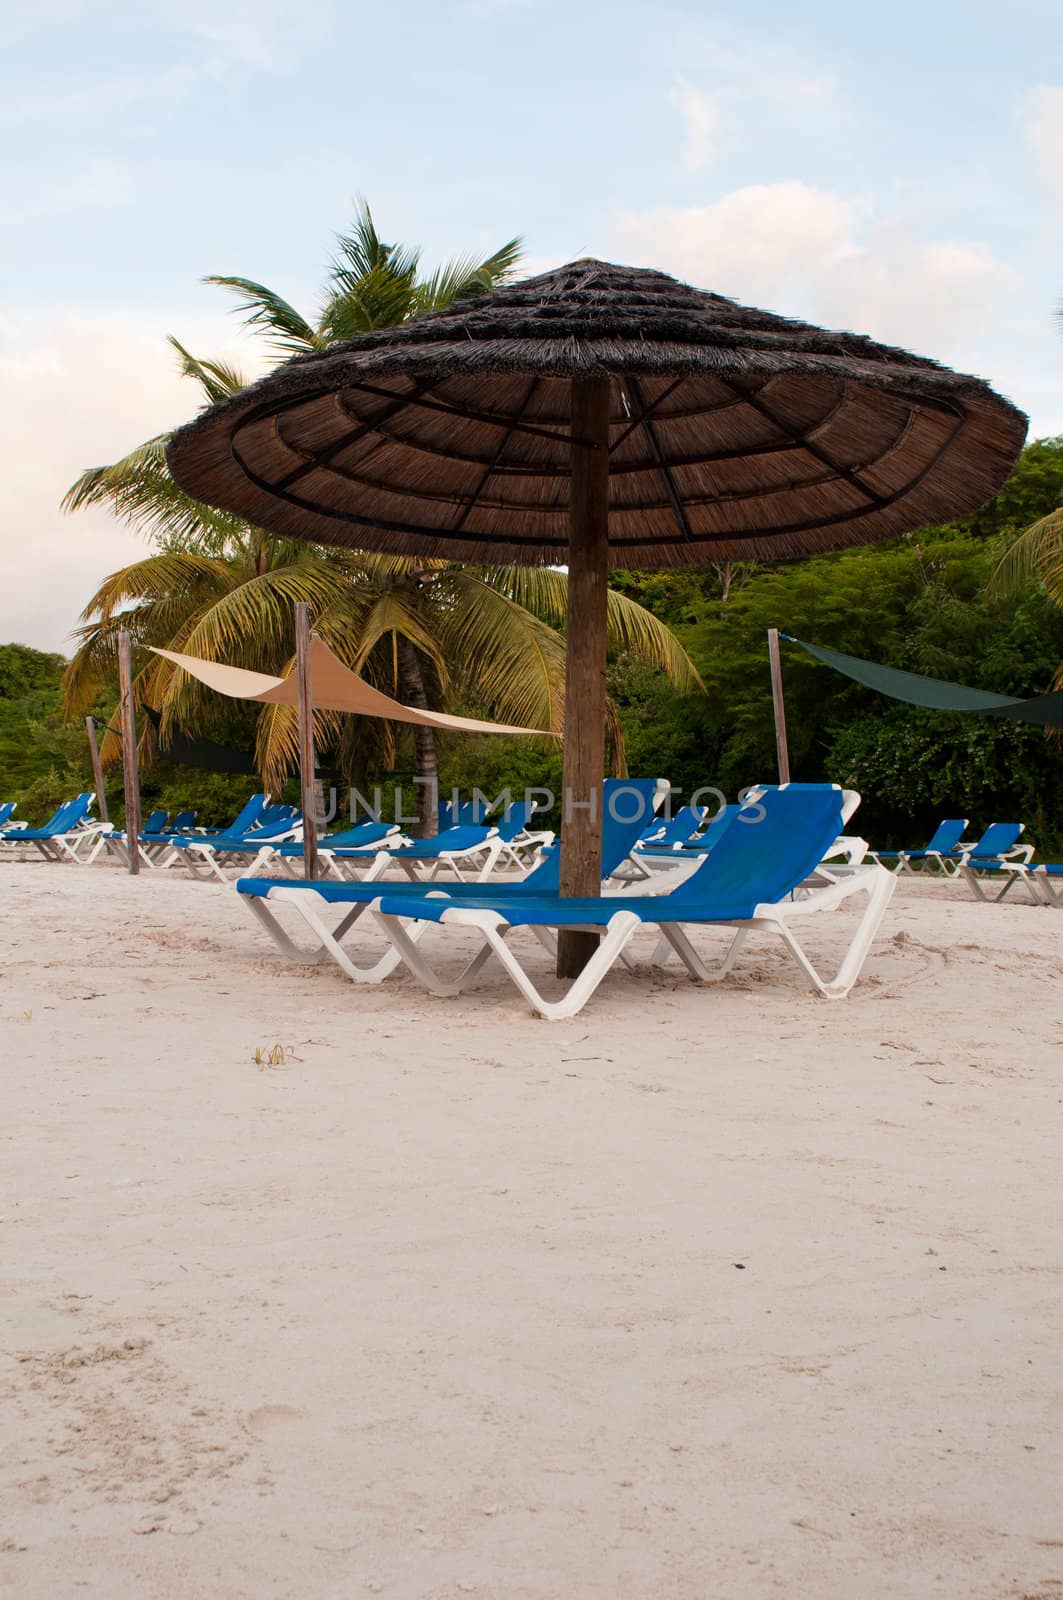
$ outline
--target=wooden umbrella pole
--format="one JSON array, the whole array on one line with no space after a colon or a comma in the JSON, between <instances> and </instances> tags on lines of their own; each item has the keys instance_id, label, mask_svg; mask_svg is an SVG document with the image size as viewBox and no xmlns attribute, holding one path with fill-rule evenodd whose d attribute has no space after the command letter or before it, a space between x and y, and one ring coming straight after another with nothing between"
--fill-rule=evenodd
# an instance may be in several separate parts
<instances>
[{"instance_id":1,"label":"wooden umbrella pole","mask_svg":"<svg viewBox=\"0 0 1063 1600\"><path fill-rule=\"evenodd\" d=\"M137 876L140 866L139 838L141 823L136 734L131 664L131 642L128 630L122 629L118 638L118 652L125 817L125 839L130 873Z\"/></svg>"},{"instance_id":2,"label":"wooden umbrella pole","mask_svg":"<svg viewBox=\"0 0 1063 1600\"><path fill-rule=\"evenodd\" d=\"M315 764L312 715L313 711L310 644L311 640L308 606L297 602L295 609L296 666L298 697L300 784L303 836L304 877L311 880L317 877L317 840L316 817Z\"/></svg>"},{"instance_id":3,"label":"wooden umbrella pole","mask_svg":"<svg viewBox=\"0 0 1063 1600\"><path fill-rule=\"evenodd\" d=\"M99 816L101 821L106 823L110 821L107 801L104 786L104 781L100 756L96 735L95 719L88 715L85 720Z\"/></svg>"},{"instance_id":4,"label":"wooden umbrella pole","mask_svg":"<svg viewBox=\"0 0 1063 1600\"><path fill-rule=\"evenodd\" d=\"M567 618L565 719L560 881L561 896L598 896L601 882L602 786L605 752L608 553L609 435L610 379L595 377L573 379L571 401L571 507ZM598 946L598 933L560 929L556 969L558 977L577 977Z\"/></svg>"},{"instance_id":5,"label":"wooden umbrella pole","mask_svg":"<svg viewBox=\"0 0 1063 1600\"><path fill-rule=\"evenodd\" d=\"M779 630L771 627L768 631L768 642L779 783L784 784L790 782L790 770L787 732L779 642Z\"/></svg>"}]
</instances>

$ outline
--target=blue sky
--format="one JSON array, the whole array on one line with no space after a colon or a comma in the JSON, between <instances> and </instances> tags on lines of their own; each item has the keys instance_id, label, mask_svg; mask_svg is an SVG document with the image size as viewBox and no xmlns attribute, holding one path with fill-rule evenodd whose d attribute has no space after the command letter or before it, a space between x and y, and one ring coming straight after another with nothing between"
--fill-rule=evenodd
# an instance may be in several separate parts
<instances>
[{"instance_id":1,"label":"blue sky","mask_svg":"<svg viewBox=\"0 0 1063 1600\"><path fill-rule=\"evenodd\" d=\"M187 416L196 399L173 374L163 335L257 364L219 292L198 283L208 271L256 276L311 310L334 230L343 227L354 194L367 195L384 235L423 244L430 260L524 235L530 269L588 254L657 266L744 301L873 334L987 376L1031 414L1035 434L1063 431L1063 344L1052 318L1063 291L1063 39L1058 2L846 5L810 0L801 9L767 0L753 12L696 0L664 5L633 0L453 0L388 7L351 0L178 1L4 0L6 46L0 70L0 451L0 515L22 579L0 596L0 635L59 649L99 576L144 549L137 536L94 514L66 520L55 505L76 472Z\"/></svg>"}]
</instances>

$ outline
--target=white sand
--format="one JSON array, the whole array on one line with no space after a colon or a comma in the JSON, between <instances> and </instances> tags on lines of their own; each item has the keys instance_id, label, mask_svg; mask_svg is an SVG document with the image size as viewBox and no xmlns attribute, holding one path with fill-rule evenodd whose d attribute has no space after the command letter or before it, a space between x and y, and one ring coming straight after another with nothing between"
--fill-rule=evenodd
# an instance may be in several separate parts
<instances>
[{"instance_id":1,"label":"white sand","mask_svg":"<svg viewBox=\"0 0 1063 1600\"><path fill-rule=\"evenodd\" d=\"M370 1593L406 1600L710 1600L776 1595L824 1600L1056 1600L1063 1595L1061 1120L1063 913L1009 902L989 907L927 885L899 889L864 981L845 1004L812 999L783 951L759 938L727 987L699 991L681 977L617 976L574 1023L550 1026L529 1015L500 975L475 996L433 1002L404 978L358 990L334 971L284 968L230 891L170 875L132 881L116 869L0 863L0 999L4 1060L0 1593L26 1600L274 1600L344 1600ZM259 1069L251 1057L279 1042L296 1050L287 1066ZM825 918L812 944L837 945L837 925Z\"/></svg>"}]
</instances>

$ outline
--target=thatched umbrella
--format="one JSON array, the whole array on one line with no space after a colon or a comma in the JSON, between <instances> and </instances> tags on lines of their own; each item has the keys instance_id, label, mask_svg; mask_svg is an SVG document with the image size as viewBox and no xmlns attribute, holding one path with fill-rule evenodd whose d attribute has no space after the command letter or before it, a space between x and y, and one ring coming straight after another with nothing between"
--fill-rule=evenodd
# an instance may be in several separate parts
<instances>
[{"instance_id":1,"label":"thatched umbrella","mask_svg":"<svg viewBox=\"0 0 1063 1600\"><path fill-rule=\"evenodd\" d=\"M583 260L416 320L297 358L177 432L169 448L170 469L184 490L279 534L324 543L486 563L566 564L570 570L562 887L567 895L597 892L601 816L580 806L599 794L604 762L605 608L608 567L673 567L725 560L773 560L871 542L973 510L996 493L1025 440L1025 417L981 381L856 335L824 331L682 285L662 273ZM558 970L577 971L588 953L585 934L565 939Z\"/></svg>"}]
</instances>

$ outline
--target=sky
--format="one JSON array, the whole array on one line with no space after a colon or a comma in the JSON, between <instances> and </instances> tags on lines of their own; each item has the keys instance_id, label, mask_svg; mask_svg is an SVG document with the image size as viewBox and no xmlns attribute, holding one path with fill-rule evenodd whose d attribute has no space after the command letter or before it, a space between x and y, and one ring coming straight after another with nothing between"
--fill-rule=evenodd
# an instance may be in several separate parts
<instances>
[{"instance_id":1,"label":"sky","mask_svg":"<svg viewBox=\"0 0 1063 1600\"><path fill-rule=\"evenodd\" d=\"M762 0L755 8L695 0L415 0L389 6L352 0L0 0L5 35L0 78L0 638L68 652L79 615L104 575L150 552L144 537L100 511L61 514L61 495L83 468L108 462L194 413L199 393L176 373L168 333L202 356L223 355L257 375L266 359L206 274L235 274L265 282L309 314L314 311L335 234L364 194L384 238L423 245L426 264L522 236L529 273L587 255L660 269L740 301L897 343L988 379L1030 415L1033 438L1063 431L1063 34L1058 0L891 0L890 5Z\"/></svg>"}]
</instances>

